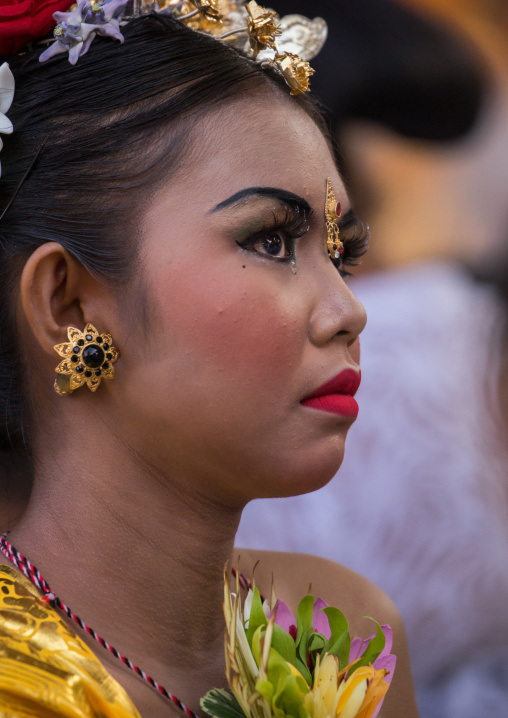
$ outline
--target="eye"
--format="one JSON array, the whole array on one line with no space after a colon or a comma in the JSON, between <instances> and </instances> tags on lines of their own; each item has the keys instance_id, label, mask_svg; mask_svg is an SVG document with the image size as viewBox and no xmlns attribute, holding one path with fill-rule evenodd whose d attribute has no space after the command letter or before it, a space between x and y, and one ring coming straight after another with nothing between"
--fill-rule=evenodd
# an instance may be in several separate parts
<instances>
[{"instance_id":1,"label":"eye","mask_svg":"<svg viewBox=\"0 0 508 718\"><path fill-rule=\"evenodd\" d=\"M287 236L283 231L277 231L264 234L253 241L249 248L257 253L280 259L289 258L293 256L294 246L294 242L292 238Z\"/></svg>"},{"instance_id":2,"label":"eye","mask_svg":"<svg viewBox=\"0 0 508 718\"><path fill-rule=\"evenodd\" d=\"M279 262L293 261L295 254L295 246L296 240L305 234L309 229L309 225L306 211L295 208L285 207L283 216L278 216L273 212L270 224L261 225L259 230L237 244L243 249Z\"/></svg>"}]
</instances>

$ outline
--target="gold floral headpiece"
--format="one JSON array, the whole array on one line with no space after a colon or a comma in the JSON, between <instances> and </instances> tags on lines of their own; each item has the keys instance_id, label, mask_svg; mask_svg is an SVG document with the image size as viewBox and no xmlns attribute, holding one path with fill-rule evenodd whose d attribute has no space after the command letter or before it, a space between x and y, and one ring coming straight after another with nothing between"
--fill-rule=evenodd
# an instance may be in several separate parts
<instances>
[{"instance_id":1,"label":"gold floral headpiece","mask_svg":"<svg viewBox=\"0 0 508 718\"><path fill-rule=\"evenodd\" d=\"M41 63L57 54L68 52L70 63L75 64L80 57L87 52L96 35L108 36L123 42L121 27L133 18L153 12L170 15L197 31L209 34L242 50L261 63L274 66L283 76L294 95L309 91L309 78L314 72L308 63L321 49L327 37L327 25L320 17L312 20L300 15L291 15L281 18L272 10L262 7L254 0L80 0L67 12L56 12L53 16L57 23L54 32L54 41L40 56Z\"/></svg>"}]
</instances>

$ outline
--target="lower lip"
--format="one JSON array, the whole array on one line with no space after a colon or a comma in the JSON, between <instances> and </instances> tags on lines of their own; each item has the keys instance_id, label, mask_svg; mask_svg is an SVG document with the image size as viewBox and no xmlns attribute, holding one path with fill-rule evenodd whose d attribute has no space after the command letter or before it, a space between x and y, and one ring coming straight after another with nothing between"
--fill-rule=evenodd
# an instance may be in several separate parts
<instances>
[{"instance_id":1,"label":"lower lip","mask_svg":"<svg viewBox=\"0 0 508 718\"><path fill-rule=\"evenodd\" d=\"M353 396L342 394L330 394L305 400L300 403L305 406L350 418L357 418L359 411L358 403Z\"/></svg>"}]
</instances>

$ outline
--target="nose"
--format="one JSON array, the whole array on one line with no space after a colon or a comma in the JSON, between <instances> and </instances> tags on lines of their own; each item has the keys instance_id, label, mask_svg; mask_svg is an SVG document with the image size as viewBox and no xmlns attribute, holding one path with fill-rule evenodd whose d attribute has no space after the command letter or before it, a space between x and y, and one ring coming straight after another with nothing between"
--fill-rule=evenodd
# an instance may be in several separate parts
<instances>
[{"instance_id":1,"label":"nose","mask_svg":"<svg viewBox=\"0 0 508 718\"><path fill-rule=\"evenodd\" d=\"M363 306L331 263L325 277L321 275L314 307L310 317L309 332L309 337L312 343L317 346L324 346L337 337L342 337L349 348L354 343L365 327L367 319L366 313Z\"/></svg>"}]
</instances>

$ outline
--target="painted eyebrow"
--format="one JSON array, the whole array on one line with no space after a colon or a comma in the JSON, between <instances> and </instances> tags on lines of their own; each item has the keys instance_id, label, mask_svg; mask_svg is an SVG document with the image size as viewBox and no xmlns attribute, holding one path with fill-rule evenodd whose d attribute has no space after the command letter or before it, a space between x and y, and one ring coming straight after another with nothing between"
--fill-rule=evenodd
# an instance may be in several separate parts
<instances>
[{"instance_id":1,"label":"painted eyebrow","mask_svg":"<svg viewBox=\"0 0 508 718\"><path fill-rule=\"evenodd\" d=\"M266 197L278 201L308 214L312 214L312 208L306 200L299 196L283 189L267 187L252 187L241 190L225 200L221 202L212 209L210 213L220 211L251 197Z\"/></svg>"}]
</instances>

